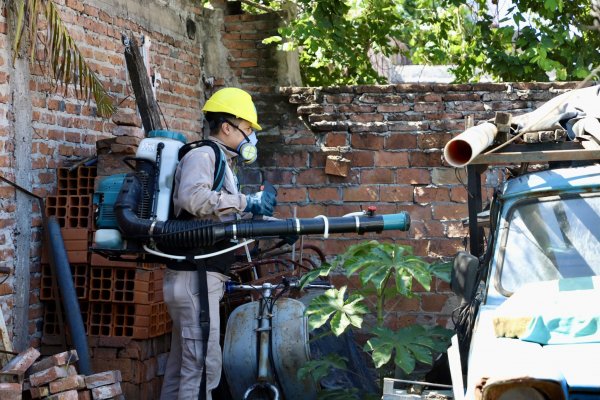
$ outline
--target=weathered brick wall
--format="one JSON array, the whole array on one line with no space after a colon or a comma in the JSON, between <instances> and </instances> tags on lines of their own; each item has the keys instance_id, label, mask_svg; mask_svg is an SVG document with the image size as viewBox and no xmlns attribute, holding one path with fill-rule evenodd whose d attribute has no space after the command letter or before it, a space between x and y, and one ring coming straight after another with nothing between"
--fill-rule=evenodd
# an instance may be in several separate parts
<instances>
[{"instance_id":1,"label":"weathered brick wall","mask_svg":"<svg viewBox=\"0 0 600 400\"><path fill-rule=\"evenodd\" d=\"M259 168L247 174L249 180L265 178L278 184L279 196L278 217L291 217L295 208L298 217L313 217L317 215L340 216L374 204L380 213L409 212L413 224L408 232L387 232L359 237L355 235L335 235L326 240L312 236L312 242L322 247L329 256L340 253L350 245L369 238L394 241L413 246L416 254L432 258L451 257L459 250L465 249L467 231L461 220L467 216L467 197L465 171L449 167L442 159L443 148L447 141L463 130L465 117L472 116L478 121L493 118L497 111L522 113L530 111L567 89L575 87L573 83L475 84L471 85L411 84L325 88L284 88L280 91L297 107L295 116L290 116L288 126L282 126L278 134L259 135ZM435 280L430 293L408 300L401 300L387 312L388 323L394 326L415 322L447 324L452 310L457 304L446 283ZM327 155L341 155L350 160L350 169L347 177L325 174ZM361 284L353 279L349 286L358 288Z\"/></svg>"},{"instance_id":2,"label":"weathered brick wall","mask_svg":"<svg viewBox=\"0 0 600 400\"><path fill-rule=\"evenodd\" d=\"M125 33L139 41L142 34L151 39L150 68L161 75L161 83L157 90L157 97L166 126L196 140L202 128L199 110L204 100L202 70L203 45L200 41L200 31L191 38L186 25L192 24L198 30L211 28L211 18L219 12L201 9L198 2L183 0L166 5L162 2L131 2L116 0L95 1L64 0L54 1L69 32L92 69L118 105L119 113L135 111L134 95L127 76L121 34ZM0 150L0 174L42 198L57 193L56 168L67 166L96 154L96 142L100 139L116 136L122 132L112 120L99 118L96 114L95 102L76 99L72 90L55 89L54 83L37 63L29 67L25 58L18 59L13 68L11 61L11 42L6 6L0 20ZM9 331L14 332L17 349L30 344L38 345L42 322L42 309L39 303L41 238L41 219L37 202L3 182L0 186L0 265L11 268L13 274L0 285L0 299ZM24 336L21 331L24 323L30 325ZM228 77L224 82L232 84ZM19 217L27 220L19 223Z\"/></svg>"}]
</instances>

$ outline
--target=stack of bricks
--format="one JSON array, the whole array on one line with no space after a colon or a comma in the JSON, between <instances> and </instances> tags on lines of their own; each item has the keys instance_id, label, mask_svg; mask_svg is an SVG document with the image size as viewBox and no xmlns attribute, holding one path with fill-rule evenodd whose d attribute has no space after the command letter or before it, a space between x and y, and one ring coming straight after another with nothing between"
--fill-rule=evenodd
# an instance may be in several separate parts
<instances>
[{"instance_id":1,"label":"stack of bricks","mask_svg":"<svg viewBox=\"0 0 600 400\"><path fill-rule=\"evenodd\" d=\"M92 356L92 368L96 371L119 369L122 377L121 388L126 399L144 399L150 400L159 398L170 345L170 335L164 335L141 341L123 337L112 337L98 336L90 337L88 342Z\"/></svg>"},{"instance_id":2,"label":"stack of bricks","mask_svg":"<svg viewBox=\"0 0 600 400\"><path fill-rule=\"evenodd\" d=\"M113 116L112 121L116 126L113 130L114 137L98 140L96 143L96 147L98 162L98 177L100 178L120 173L125 173L132 172L130 168L123 162L123 158L134 156L141 140L145 137L145 133L141 128L141 118L134 112L130 110L122 109Z\"/></svg>"},{"instance_id":3,"label":"stack of bricks","mask_svg":"<svg viewBox=\"0 0 600 400\"><path fill-rule=\"evenodd\" d=\"M161 264L136 262L119 262L111 261L97 254L90 253L89 249L92 242L93 230L92 217L94 213L91 199L96 177L96 167L79 167L75 169L59 168L57 172L58 184L58 195L47 198L46 209L47 215L56 217L60 225L62 234L85 327L88 335L127 337L137 339L148 339L170 332L170 320L162 294L162 283L164 268ZM57 338L51 338L62 333L62 328L55 301L57 297L51 268L47 255L42 258L40 292L40 300L45 302L43 334L43 344L57 344Z\"/></svg>"},{"instance_id":4,"label":"stack of bricks","mask_svg":"<svg viewBox=\"0 0 600 400\"><path fill-rule=\"evenodd\" d=\"M0 385L0 398L4 400L20 400L24 397L34 399L57 400L96 400L123 399L121 385L121 374L119 370L113 370L85 376L78 373L74 363L78 362L78 356L75 350L66 351L44 358L36 362L41 353L34 348L30 348L15 357L0 370L0 375L4 381Z\"/></svg>"}]
</instances>

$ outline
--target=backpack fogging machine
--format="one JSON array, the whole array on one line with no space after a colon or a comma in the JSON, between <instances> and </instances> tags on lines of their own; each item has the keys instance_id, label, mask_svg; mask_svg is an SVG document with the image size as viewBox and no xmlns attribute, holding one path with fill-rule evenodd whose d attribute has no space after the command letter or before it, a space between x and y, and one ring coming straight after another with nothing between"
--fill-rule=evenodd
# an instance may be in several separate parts
<instances>
[{"instance_id":1,"label":"backpack fogging machine","mask_svg":"<svg viewBox=\"0 0 600 400\"><path fill-rule=\"evenodd\" d=\"M94 196L96 227L93 250L111 259L132 260L126 256L143 255L145 261L152 261L157 256L160 260L184 257L172 254L192 254L195 249L200 253L220 242L228 240L294 236L317 234L353 233L380 232L387 230L409 230L411 217L405 212L394 214L376 215L371 212L339 217L292 218L277 220L240 220L228 222L220 222L212 220L177 220L171 216L171 200L173 179L180 152L186 141L184 135L169 131L153 131L141 141L135 156L124 160L132 169L131 173L114 175L104 178L99 184Z\"/></svg>"}]
</instances>

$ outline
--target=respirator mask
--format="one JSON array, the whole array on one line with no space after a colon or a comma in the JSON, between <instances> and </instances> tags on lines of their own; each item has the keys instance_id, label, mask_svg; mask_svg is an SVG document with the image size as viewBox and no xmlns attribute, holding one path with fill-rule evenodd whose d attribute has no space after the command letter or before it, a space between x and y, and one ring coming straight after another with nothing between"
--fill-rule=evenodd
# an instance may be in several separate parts
<instances>
[{"instance_id":1,"label":"respirator mask","mask_svg":"<svg viewBox=\"0 0 600 400\"><path fill-rule=\"evenodd\" d=\"M256 161L258 155L258 151L256 145L258 141L255 130L249 136L240 128L231 122L227 121L227 123L239 130L242 134L244 138L235 150L239 155L245 164L250 164Z\"/></svg>"}]
</instances>

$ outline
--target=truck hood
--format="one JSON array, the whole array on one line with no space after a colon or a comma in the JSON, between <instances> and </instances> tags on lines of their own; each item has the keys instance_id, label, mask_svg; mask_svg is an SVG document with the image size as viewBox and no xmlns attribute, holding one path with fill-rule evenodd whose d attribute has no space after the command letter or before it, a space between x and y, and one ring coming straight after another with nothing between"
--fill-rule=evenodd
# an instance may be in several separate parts
<instances>
[{"instance_id":1,"label":"truck hood","mask_svg":"<svg viewBox=\"0 0 600 400\"><path fill-rule=\"evenodd\" d=\"M484 306L480 308L479 318L472 338L469 362L468 398L472 398L475 387L483 377L498 379L506 379L524 377L560 382L566 392L569 389L582 389L593 392L600 391L600 381L597 370L594 366L600 358L600 343L580 343L553 345L542 345L538 343L524 341L517 338L497 337L494 328L494 318L496 314L496 307Z\"/></svg>"},{"instance_id":2,"label":"truck hood","mask_svg":"<svg viewBox=\"0 0 600 400\"><path fill-rule=\"evenodd\" d=\"M551 344L600 343L600 276L593 276L538 282L524 285L496 309L493 321L496 337L517 337L522 340L546 345Z\"/></svg>"}]
</instances>

